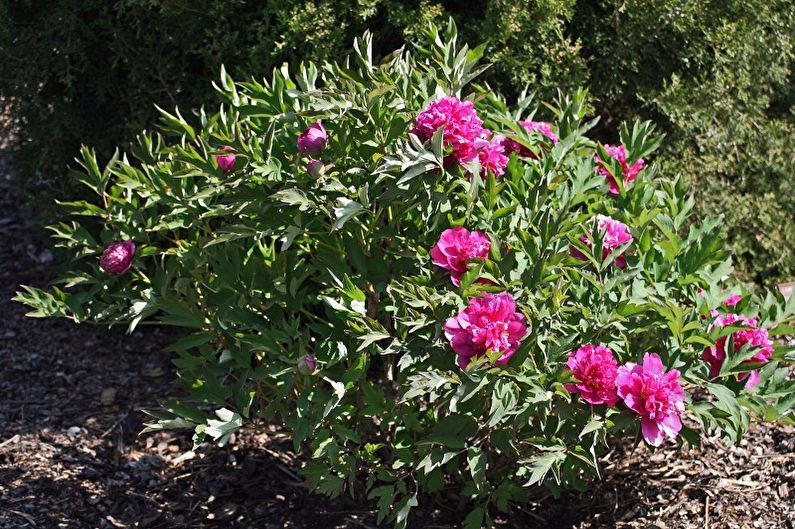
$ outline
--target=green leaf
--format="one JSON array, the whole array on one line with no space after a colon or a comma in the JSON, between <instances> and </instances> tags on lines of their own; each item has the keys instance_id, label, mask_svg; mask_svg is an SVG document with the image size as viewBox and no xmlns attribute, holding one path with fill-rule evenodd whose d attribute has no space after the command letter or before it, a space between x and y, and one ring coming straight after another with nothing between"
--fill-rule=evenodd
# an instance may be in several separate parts
<instances>
[{"instance_id":1,"label":"green leaf","mask_svg":"<svg viewBox=\"0 0 795 529\"><path fill-rule=\"evenodd\" d=\"M599 419L593 419L583 428L578 437L581 439L588 434L601 429L604 427L604 422Z\"/></svg>"},{"instance_id":2,"label":"green leaf","mask_svg":"<svg viewBox=\"0 0 795 529\"><path fill-rule=\"evenodd\" d=\"M335 220L333 224L333 229L341 229L350 219L363 213L367 210L359 203L344 197L341 197L336 200L340 207L333 208Z\"/></svg>"},{"instance_id":3,"label":"green leaf","mask_svg":"<svg viewBox=\"0 0 795 529\"><path fill-rule=\"evenodd\" d=\"M378 504L377 524L381 524L388 514L395 495L395 485L384 485L375 488L368 494L367 499L371 500L375 498L379 498Z\"/></svg>"},{"instance_id":4,"label":"green leaf","mask_svg":"<svg viewBox=\"0 0 795 529\"><path fill-rule=\"evenodd\" d=\"M158 305L164 314L159 318L163 323L176 326L192 328L202 328L204 323L202 315L192 310L186 303L173 299L163 299L158 301Z\"/></svg>"},{"instance_id":5,"label":"green leaf","mask_svg":"<svg viewBox=\"0 0 795 529\"><path fill-rule=\"evenodd\" d=\"M374 331L362 336L359 336L358 339L362 342L358 348L357 347L357 352L364 350L375 342L392 337L389 334L377 331Z\"/></svg>"},{"instance_id":6,"label":"green leaf","mask_svg":"<svg viewBox=\"0 0 795 529\"><path fill-rule=\"evenodd\" d=\"M412 508L418 506L418 502L416 494L403 500L399 504L399 508L397 512L395 524L396 529L404 529L406 525L409 514Z\"/></svg>"},{"instance_id":7,"label":"green leaf","mask_svg":"<svg viewBox=\"0 0 795 529\"><path fill-rule=\"evenodd\" d=\"M484 508L478 507L468 514L463 523L463 529L480 529L483 523L485 512Z\"/></svg>"},{"instance_id":8,"label":"green leaf","mask_svg":"<svg viewBox=\"0 0 795 529\"><path fill-rule=\"evenodd\" d=\"M322 415L325 419L331 411L337 406L344 396L346 391L345 388L345 384L341 382L337 382L330 379L325 379L332 387L334 391L334 397L327 402Z\"/></svg>"},{"instance_id":9,"label":"green leaf","mask_svg":"<svg viewBox=\"0 0 795 529\"><path fill-rule=\"evenodd\" d=\"M566 457L566 453L562 450L547 452L534 456L528 461L532 463L531 470L531 475L529 479L523 486L528 487L542 482L550 471L555 469Z\"/></svg>"},{"instance_id":10,"label":"green leaf","mask_svg":"<svg viewBox=\"0 0 795 529\"><path fill-rule=\"evenodd\" d=\"M475 434L478 428L477 423L473 417L459 414L454 414L444 418L435 425L425 439L417 443L422 444L438 444L450 447L456 449L462 449L466 448L468 439Z\"/></svg>"},{"instance_id":11,"label":"green leaf","mask_svg":"<svg viewBox=\"0 0 795 529\"><path fill-rule=\"evenodd\" d=\"M508 413L512 412L517 402L517 386L511 381L504 379L497 379L495 383L491 401L491 406L489 414L490 417L487 426L491 428L497 425Z\"/></svg>"},{"instance_id":12,"label":"green leaf","mask_svg":"<svg viewBox=\"0 0 795 529\"><path fill-rule=\"evenodd\" d=\"M167 350L173 352L180 352L195 348L210 342L213 336L209 333L200 332L186 336L180 339L168 346Z\"/></svg>"},{"instance_id":13,"label":"green leaf","mask_svg":"<svg viewBox=\"0 0 795 529\"><path fill-rule=\"evenodd\" d=\"M749 347L747 343L741 350L735 352L733 345L728 347L733 340L730 339L726 341L726 357L721 365L719 375L722 376L739 372L747 371L754 368L749 365L741 365L748 361L759 352L760 347Z\"/></svg>"},{"instance_id":14,"label":"green leaf","mask_svg":"<svg viewBox=\"0 0 795 529\"><path fill-rule=\"evenodd\" d=\"M735 417L739 417L742 412L739 404L733 391L725 386L713 383L709 383L707 386L708 391L716 397L717 399L716 407L729 414Z\"/></svg>"},{"instance_id":15,"label":"green leaf","mask_svg":"<svg viewBox=\"0 0 795 529\"><path fill-rule=\"evenodd\" d=\"M487 461L486 456L480 448L476 447L470 447L467 453L467 461L470 474L475 484L479 490L483 490L485 485L486 477L486 467Z\"/></svg>"},{"instance_id":16,"label":"green leaf","mask_svg":"<svg viewBox=\"0 0 795 529\"><path fill-rule=\"evenodd\" d=\"M273 198L288 205L298 206L300 211L306 211L316 206L314 202L309 198L305 192L299 189L284 189L273 194Z\"/></svg>"},{"instance_id":17,"label":"green leaf","mask_svg":"<svg viewBox=\"0 0 795 529\"><path fill-rule=\"evenodd\" d=\"M229 438L229 436L242 426L243 422L241 415L226 408L221 408L215 412L219 420L208 418L206 422L207 425L203 432L217 441L220 446L225 445Z\"/></svg>"}]
</instances>

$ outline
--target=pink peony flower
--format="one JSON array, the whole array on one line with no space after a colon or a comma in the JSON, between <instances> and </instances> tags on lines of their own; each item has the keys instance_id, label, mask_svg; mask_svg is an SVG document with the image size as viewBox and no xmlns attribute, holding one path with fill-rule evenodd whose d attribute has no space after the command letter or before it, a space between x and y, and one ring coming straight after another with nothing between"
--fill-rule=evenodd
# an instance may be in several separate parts
<instances>
[{"instance_id":1,"label":"pink peony flower","mask_svg":"<svg viewBox=\"0 0 795 529\"><path fill-rule=\"evenodd\" d=\"M570 353L567 364L577 382L573 384L566 384L565 388L571 393L579 393L584 400L592 405L605 404L611 407L615 405L618 399L616 387L616 379L618 366L611 350L603 345L595 345L587 344Z\"/></svg>"},{"instance_id":2,"label":"pink peony flower","mask_svg":"<svg viewBox=\"0 0 795 529\"><path fill-rule=\"evenodd\" d=\"M645 163L643 159L638 159L630 168L627 163L627 154L626 149L622 144L615 147L606 144L604 147L607 153L613 158L619 161L622 169L625 187L635 180L639 171L643 168ZM619 195L619 189L615 179L598 155L594 158L597 164L597 172L602 175L608 180L609 186L609 192L614 195Z\"/></svg>"},{"instance_id":3,"label":"pink peony flower","mask_svg":"<svg viewBox=\"0 0 795 529\"><path fill-rule=\"evenodd\" d=\"M529 132L538 132L550 139L555 146L559 141L557 135L552 131L549 123L532 121L520 121L519 123ZM508 156L512 152L518 152L519 156L536 158L535 154L531 152L528 148L509 138L505 138L504 141L505 151Z\"/></svg>"},{"instance_id":4,"label":"pink peony flower","mask_svg":"<svg viewBox=\"0 0 795 529\"><path fill-rule=\"evenodd\" d=\"M415 126L411 132L417 136L421 141L428 141L439 128L444 127L443 138L443 146L452 148L452 156L460 163L465 163L475 159L478 155L474 142L485 134L481 121L477 116L473 103L468 101L464 102L455 97L447 96L432 102L417 115Z\"/></svg>"},{"instance_id":5,"label":"pink peony flower","mask_svg":"<svg viewBox=\"0 0 795 529\"><path fill-rule=\"evenodd\" d=\"M317 361L313 355L305 355L298 360L297 369L301 374L308 375L315 373L317 366Z\"/></svg>"},{"instance_id":6,"label":"pink peony flower","mask_svg":"<svg viewBox=\"0 0 795 529\"><path fill-rule=\"evenodd\" d=\"M444 327L445 335L450 342L452 348L458 355L458 364L462 369L466 368L474 357L484 356L488 353L500 355L493 365L505 365L517 349L527 330L525 317L516 310L516 303L511 295L505 292L497 294L486 294L481 298L472 298L468 307L455 316L448 319Z\"/></svg>"},{"instance_id":7,"label":"pink peony flower","mask_svg":"<svg viewBox=\"0 0 795 529\"><path fill-rule=\"evenodd\" d=\"M120 242L113 242L104 250L100 260L100 268L106 272L110 276L120 276L126 273L131 266L136 249L135 244L130 240Z\"/></svg>"},{"instance_id":8,"label":"pink peony flower","mask_svg":"<svg viewBox=\"0 0 795 529\"><path fill-rule=\"evenodd\" d=\"M321 161L314 159L310 159L306 165L306 170L308 174L314 178L320 177L325 171L325 165Z\"/></svg>"},{"instance_id":9,"label":"pink peony flower","mask_svg":"<svg viewBox=\"0 0 795 529\"><path fill-rule=\"evenodd\" d=\"M733 307L737 305L742 299L742 296L741 296L737 294L731 294L727 300L723 302L723 305L727 307Z\"/></svg>"},{"instance_id":10,"label":"pink peony flower","mask_svg":"<svg viewBox=\"0 0 795 529\"><path fill-rule=\"evenodd\" d=\"M732 294L721 304L724 306L730 308L734 307L742 300L742 296L737 294ZM711 309L710 313L712 317L716 317L721 313L716 309ZM699 288L696 294L700 297L704 297L705 293L703 289ZM706 319L706 315L701 315L701 320Z\"/></svg>"},{"instance_id":11,"label":"pink peony flower","mask_svg":"<svg viewBox=\"0 0 795 529\"><path fill-rule=\"evenodd\" d=\"M475 141L475 145L478 150L478 155L482 170L480 175L485 178L489 171L496 177L501 177L504 173L509 160L505 153L504 143L505 138L501 136L494 136L491 140L479 139Z\"/></svg>"},{"instance_id":12,"label":"pink peony flower","mask_svg":"<svg viewBox=\"0 0 795 529\"><path fill-rule=\"evenodd\" d=\"M633 237L628 231L627 225L610 217L602 215L597 215L598 225L598 229L600 233L604 233L602 240L602 260L606 259L611 252L623 245L632 241ZM583 260L587 260L584 254L573 245L569 251L573 257ZM615 258L614 263L621 269L625 268L627 264L625 259L621 254ZM588 248L592 248L592 243L588 235L583 235L579 238Z\"/></svg>"},{"instance_id":13,"label":"pink peony flower","mask_svg":"<svg viewBox=\"0 0 795 529\"><path fill-rule=\"evenodd\" d=\"M430 251L434 264L451 271L451 280L455 286L460 286L460 278L467 270L469 260L475 258L484 259L488 257L490 249L490 241L487 235L481 232L468 230L462 227L457 227L443 231L436 245Z\"/></svg>"},{"instance_id":14,"label":"pink peony flower","mask_svg":"<svg viewBox=\"0 0 795 529\"><path fill-rule=\"evenodd\" d=\"M234 168L236 158L235 154L232 153L228 154L221 154L215 155L215 161L219 169L225 174L231 172ZM233 147L225 145L220 148L225 151L234 151Z\"/></svg>"},{"instance_id":15,"label":"pink peony flower","mask_svg":"<svg viewBox=\"0 0 795 529\"><path fill-rule=\"evenodd\" d=\"M539 132L551 140L554 145L558 145L557 144L559 140L557 136L551 129L551 125L545 122L527 121L520 121L520 123L524 128L530 132L535 131Z\"/></svg>"},{"instance_id":16,"label":"pink peony flower","mask_svg":"<svg viewBox=\"0 0 795 529\"><path fill-rule=\"evenodd\" d=\"M734 350L738 351L748 344L752 348L760 348L758 352L744 363L755 362L767 363L773 352L773 344L766 329L758 327L757 318L749 318L743 315L733 313L721 315L714 311L713 315L717 316L710 328L719 327L725 327L735 323L739 323L750 328L738 330L733 334ZM702 357L710 366L710 377L716 377L720 372L721 367L726 357L726 344L728 336L724 336L718 339L715 345L704 350ZM739 375L738 380L747 379L745 386L749 388L758 384L760 380L758 371L753 371Z\"/></svg>"},{"instance_id":17,"label":"pink peony flower","mask_svg":"<svg viewBox=\"0 0 795 529\"><path fill-rule=\"evenodd\" d=\"M618 394L629 409L641 416L641 431L646 441L653 446L660 446L665 435L675 439L681 429L680 415L684 410L684 392L679 381L679 371L674 369L666 372L659 356L655 353L645 353L642 365L628 363L618 368L618 374L616 380Z\"/></svg>"},{"instance_id":18,"label":"pink peony flower","mask_svg":"<svg viewBox=\"0 0 795 529\"><path fill-rule=\"evenodd\" d=\"M324 149L326 145L328 137L326 131L320 122L316 122L311 125L298 137L297 142L299 152L304 155L317 158Z\"/></svg>"}]
</instances>

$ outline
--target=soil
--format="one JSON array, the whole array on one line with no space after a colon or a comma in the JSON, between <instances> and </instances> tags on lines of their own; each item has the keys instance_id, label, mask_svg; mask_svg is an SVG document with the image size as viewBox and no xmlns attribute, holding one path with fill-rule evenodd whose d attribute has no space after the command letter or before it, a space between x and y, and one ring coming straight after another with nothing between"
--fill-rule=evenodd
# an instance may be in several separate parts
<instances>
[{"instance_id":1,"label":"soil","mask_svg":"<svg viewBox=\"0 0 795 529\"><path fill-rule=\"evenodd\" d=\"M168 355L161 350L169 338L167 330L143 327L130 336L64 321L25 318L26 309L10 300L19 284L45 285L52 274L52 253L34 237L29 215L19 211L10 178L0 175L0 480L0 528L317 528L376 527L374 506L343 499L330 500L307 491L297 475L303 458L291 452L288 439L271 428L247 429L223 448L207 445L192 454L189 433L141 435L144 408L155 408L159 399L180 395ZM702 449L680 451L672 444L653 452L644 446L619 448L606 457L604 479L593 482L588 493L568 493L556 500L539 489L536 499L497 517L497 526L549 529L641 528L674 529L707 528L714 529L764 528L795 529L795 430L791 427L756 424L739 446L728 446L718 439L707 439ZM440 506L412 515L410 527L460 527L462 510Z\"/></svg>"}]
</instances>

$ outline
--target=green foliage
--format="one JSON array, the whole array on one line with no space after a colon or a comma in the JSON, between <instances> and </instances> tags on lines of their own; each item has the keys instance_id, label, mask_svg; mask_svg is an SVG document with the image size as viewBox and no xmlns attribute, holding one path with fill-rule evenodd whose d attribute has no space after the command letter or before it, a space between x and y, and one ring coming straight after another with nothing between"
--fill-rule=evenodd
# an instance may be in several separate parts
<instances>
[{"instance_id":1,"label":"green foliage","mask_svg":"<svg viewBox=\"0 0 795 529\"><path fill-rule=\"evenodd\" d=\"M441 14L440 10L423 2L401 2L396 0L300 2L296 0L259 2L236 0L218 2L203 0L197 2L140 0L32 2L0 1L0 92L13 114L20 118L16 162L28 176L35 176L48 184L58 180L82 143L93 144L106 159L116 145L131 138L158 117L153 104L172 109L176 104L193 110L214 100L209 84L223 62L233 74L263 73L296 57L313 60L343 56L352 40L369 26L380 31L388 51L402 43L402 33L411 34L424 27L433 13Z\"/></svg>"},{"instance_id":2,"label":"green foliage","mask_svg":"<svg viewBox=\"0 0 795 529\"><path fill-rule=\"evenodd\" d=\"M748 350L730 351L725 371L711 380L700 353L727 329L711 329L705 316L725 299L724 282L732 270L716 218L691 223L694 201L686 195L683 179L665 177L651 164L618 197L607 196L605 179L595 171L594 155L605 150L586 136L596 122L585 120L587 96L580 90L540 110L532 98L521 97L514 112L488 84L468 86L484 49L458 46L452 24L442 32L431 26L415 52L400 50L381 63L374 61L369 34L355 43L356 53L343 65L328 62L275 69L269 79L237 82L224 70L216 87L221 109L189 121L178 112L162 112L158 132L140 135L136 146L101 168L92 149L81 150L81 181L94 195L93 200L62 204L76 220L52 227L59 242L73 258L62 289L49 293L27 287L16 299L34 308L34 314L134 327L144 320L185 328L186 335L171 346L180 378L190 396L185 402L168 402L153 414L148 431L192 427L197 445L208 439L224 444L234 431L258 419L279 424L292 433L295 449L311 456L302 473L313 488L332 496L347 494L376 502L379 523L388 520L401 528L420 501L445 489L469 501L465 527L490 525L490 512L526 498L529 489L543 483L557 493L562 487L582 488L599 467L598 456L618 439L638 435L638 418L623 407L589 406L563 388L572 375L564 369L567 353L582 343L606 343L622 362L638 361L645 351L658 351L667 367L679 369L688 395L687 416L704 430L738 440L753 415L792 423L793 383L787 375L793 351L781 348L761 370L761 384L748 390L735 376L747 369ZM487 125L540 153L539 159L512 157L500 180L448 164L440 132L424 144L408 133L419 110L442 93L470 98ZM483 290L508 291L517 301L530 329L507 366L496 367L484 358L461 370L441 326ZM430 262L429 251L445 228L462 225L483 231L495 242L490 256L464 275L459 289ZM320 119L329 131L323 176L309 176L295 143L304 127ZM606 214L627 223L635 240L625 250L627 268L614 267L615 252L602 260L602 237L591 218ZM118 239L134 239L139 249L128 275L111 278L101 273L96 260L106 244ZM762 300L747 295L739 308L757 314L762 325L772 328L795 317L795 303L770 294ZM651 156L659 144L649 123L637 123L619 133L631 159ZM548 115L561 140L555 146L515 124L537 111ZM236 170L224 175L213 160L225 144L235 148ZM310 375L297 367L304 355L314 355L318 369ZM569 255L573 243L585 254L586 263ZM682 438L697 444L700 433L687 429ZM579 242L582 234L590 234L594 249ZM476 284L478 277L490 277L495 285Z\"/></svg>"},{"instance_id":3,"label":"green foliage","mask_svg":"<svg viewBox=\"0 0 795 529\"><path fill-rule=\"evenodd\" d=\"M605 125L639 117L659 123L668 137L660 161L666 172L687 176L695 191L699 216L724 214L727 240L743 279L769 285L795 276L795 255L791 241L794 234L791 219L795 218L795 189L791 177L795 169L795 96L792 74L795 55L795 13L789 0L765 1L632 0L628 1L580 2L575 11L573 30L589 56L590 88L605 113Z\"/></svg>"},{"instance_id":4,"label":"green foliage","mask_svg":"<svg viewBox=\"0 0 795 529\"><path fill-rule=\"evenodd\" d=\"M515 96L527 85L544 101L553 98L557 89L588 88L603 119L595 137L610 143L620 123L651 119L660 125L668 138L659 160L669 174L681 174L695 186L698 216L724 214L729 247L736 256L741 279L768 285L795 276L795 256L792 246L795 193L790 176L795 172L795 92L791 77L795 37L795 14L790 1L624 0L495 0L487 2L370 0L357 2L334 0L311 2L284 0L279 2L142 0L30 2L0 1L0 96L15 118L16 140L12 143L15 163L26 188L37 197L53 193L82 198L64 172L83 142L95 146L102 160L158 117L154 107L195 109L214 100L208 83L223 62L233 76L260 75L285 61L334 59L343 56L349 42L368 28L376 33L375 58L421 35L427 22L455 18L466 40L487 42L489 56L496 63L485 78L503 93Z\"/></svg>"},{"instance_id":5,"label":"green foliage","mask_svg":"<svg viewBox=\"0 0 795 529\"><path fill-rule=\"evenodd\" d=\"M565 39L560 19L571 15L572 1L459 3L424 0L307 1L289 0L259 2L242 0L185 2L180 0L65 0L57 2L19 2L0 0L0 98L17 119L12 157L25 189L41 203L41 195L81 197L66 169L83 143L95 146L101 160L107 160L116 145L123 144L157 120L156 105L169 110L176 105L194 112L215 100L209 83L223 63L234 77L263 74L287 61L336 59L345 55L352 39L369 29L377 35L373 54L379 58L422 33L429 21L444 22L450 14L459 19L465 37L477 42L490 35L494 55L500 63L490 78L502 88L517 91L529 81L547 97L559 86L574 87L583 74L584 61L576 56L577 48ZM560 60L548 61L550 52Z\"/></svg>"}]
</instances>

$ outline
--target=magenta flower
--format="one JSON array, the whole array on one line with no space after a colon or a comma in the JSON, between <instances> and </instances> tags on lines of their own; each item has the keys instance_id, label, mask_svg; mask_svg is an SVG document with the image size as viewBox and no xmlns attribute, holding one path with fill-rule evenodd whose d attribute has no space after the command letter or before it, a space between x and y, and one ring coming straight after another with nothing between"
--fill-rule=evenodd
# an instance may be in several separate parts
<instances>
[{"instance_id":1,"label":"magenta flower","mask_svg":"<svg viewBox=\"0 0 795 529\"><path fill-rule=\"evenodd\" d=\"M767 330L759 327L756 318L749 318L743 315L730 313L725 315L712 313L717 316L710 328L719 327L724 327L737 323L749 327L748 329L742 329L733 333L734 350L739 351L747 344L752 348L760 348L757 353L744 363L756 362L761 363L767 363L772 355L773 351L773 345ZM710 366L710 377L715 377L719 375L721 367L726 357L726 348L727 336L723 336L717 340L715 345L704 350L702 357ZM738 375L738 380L747 379L745 387L749 388L758 384L760 380L759 372L755 370Z\"/></svg>"},{"instance_id":2,"label":"magenta flower","mask_svg":"<svg viewBox=\"0 0 795 529\"><path fill-rule=\"evenodd\" d=\"M646 441L652 446L659 447L665 436L675 438L681 429L680 415L684 410L684 392L679 381L679 371L674 369L666 372L659 356L655 353L645 353L642 365L628 363L618 368L618 374L616 380L618 394L629 409L641 416L641 431Z\"/></svg>"},{"instance_id":3,"label":"magenta flower","mask_svg":"<svg viewBox=\"0 0 795 529\"><path fill-rule=\"evenodd\" d=\"M228 154L221 154L215 155L215 160L218 167L224 174L231 172L234 168L236 158L235 154L232 153ZM233 146L225 145L220 148L225 151L234 151Z\"/></svg>"},{"instance_id":4,"label":"magenta flower","mask_svg":"<svg viewBox=\"0 0 795 529\"><path fill-rule=\"evenodd\" d=\"M572 351L569 355L567 364L577 382L573 384L567 384L563 386L571 393L579 393L584 400L592 405L605 404L611 407L615 405L618 399L616 387L616 381L618 366L611 350L603 345L596 345L586 344L578 348L576 352Z\"/></svg>"},{"instance_id":5,"label":"magenta flower","mask_svg":"<svg viewBox=\"0 0 795 529\"><path fill-rule=\"evenodd\" d=\"M314 159L310 159L306 165L306 170L308 174L314 178L320 177L325 171L325 165L321 161Z\"/></svg>"},{"instance_id":6,"label":"magenta flower","mask_svg":"<svg viewBox=\"0 0 795 529\"><path fill-rule=\"evenodd\" d=\"M100 268L106 272L110 276L120 276L126 273L131 266L136 249L135 244L130 240L120 242L113 242L104 250L100 260Z\"/></svg>"},{"instance_id":7,"label":"magenta flower","mask_svg":"<svg viewBox=\"0 0 795 529\"><path fill-rule=\"evenodd\" d=\"M602 215L597 215L598 229L600 233L604 233L602 240L602 260L606 259L609 254L619 247L632 241L633 237L628 231L627 225L610 217ZM584 254L577 248L572 245L570 252L573 257L583 260L587 260ZM614 263L621 269L625 268L627 264L625 259L621 254L615 258ZM583 234L580 239L588 248L592 248L592 242L588 235Z\"/></svg>"},{"instance_id":8,"label":"magenta flower","mask_svg":"<svg viewBox=\"0 0 795 529\"><path fill-rule=\"evenodd\" d=\"M559 142L558 137L551 129L551 125L545 122L529 121L520 121L519 123L529 132L537 132L548 138L555 146ZM520 157L527 157L536 158L537 156L526 147L511 139L505 137L503 144L505 147L505 152L508 156L512 152L518 152Z\"/></svg>"},{"instance_id":9,"label":"magenta flower","mask_svg":"<svg viewBox=\"0 0 795 529\"><path fill-rule=\"evenodd\" d=\"M727 307L733 307L737 305L742 299L742 296L741 296L737 294L731 294L727 300L723 302L723 305Z\"/></svg>"},{"instance_id":10,"label":"magenta flower","mask_svg":"<svg viewBox=\"0 0 795 529\"><path fill-rule=\"evenodd\" d=\"M443 144L445 148L451 148L453 158L461 164L471 161L479 156L474 141L484 136L487 132L482 126L482 122L478 117L472 102L463 102L456 97L448 96L432 102L417 115L415 126L411 132L424 142L430 140L438 129L444 127L443 138Z\"/></svg>"},{"instance_id":11,"label":"magenta flower","mask_svg":"<svg viewBox=\"0 0 795 529\"><path fill-rule=\"evenodd\" d=\"M298 137L297 142L298 149L301 154L312 157L317 157L324 149L326 145L328 137L326 131L320 122L316 122L311 125Z\"/></svg>"},{"instance_id":12,"label":"magenta flower","mask_svg":"<svg viewBox=\"0 0 795 529\"><path fill-rule=\"evenodd\" d=\"M627 163L627 153L626 149L622 144L615 147L608 145L604 145L605 151L613 158L620 162L622 170L625 188L636 179L638 172L643 168L645 163L643 159L639 159L630 167ZM615 179L598 155L594 158L597 164L597 172L606 178L609 184L609 192L614 195L619 195L619 189Z\"/></svg>"},{"instance_id":13,"label":"magenta flower","mask_svg":"<svg viewBox=\"0 0 795 529\"><path fill-rule=\"evenodd\" d=\"M504 154L505 150L504 143L505 138L501 136L494 136L491 140L487 140L480 138L475 141L475 146L478 150L478 156L481 167L481 176L485 178L490 171L497 178L503 175L509 160L508 157Z\"/></svg>"},{"instance_id":14,"label":"magenta flower","mask_svg":"<svg viewBox=\"0 0 795 529\"><path fill-rule=\"evenodd\" d=\"M486 259L489 254L491 244L487 235L477 231L470 231L463 227L457 227L443 231L437 244L432 248L430 253L434 264L451 271L451 280L455 286L460 286L460 278L467 270L470 259Z\"/></svg>"},{"instance_id":15,"label":"magenta flower","mask_svg":"<svg viewBox=\"0 0 795 529\"><path fill-rule=\"evenodd\" d=\"M313 355L305 355L299 359L297 366L299 373L306 375L314 374L317 368L317 361Z\"/></svg>"},{"instance_id":16,"label":"magenta flower","mask_svg":"<svg viewBox=\"0 0 795 529\"><path fill-rule=\"evenodd\" d=\"M722 304L724 307L733 308L742 300L742 296L738 294L731 294ZM710 312L712 317L717 317L722 313L716 309L712 309ZM706 293L702 289L698 288L697 295L702 298ZM706 319L706 315L701 315L701 320Z\"/></svg>"},{"instance_id":17,"label":"magenta flower","mask_svg":"<svg viewBox=\"0 0 795 529\"><path fill-rule=\"evenodd\" d=\"M448 319L444 327L445 335L450 342L452 348L458 355L458 365L463 369L467 367L473 358L493 354L500 354L494 365L505 365L518 348L527 330L525 317L516 310L516 303L511 295L505 292L497 294L486 294L481 298L472 298L468 307L455 316Z\"/></svg>"},{"instance_id":18,"label":"magenta flower","mask_svg":"<svg viewBox=\"0 0 795 529\"><path fill-rule=\"evenodd\" d=\"M559 140L557 136L551 129L551 125L545 122L527 121L520 121L520 124L529 132L537 131L551 140L554 145L558 145L557 144Z\"/></svg>"}]
</instances>

